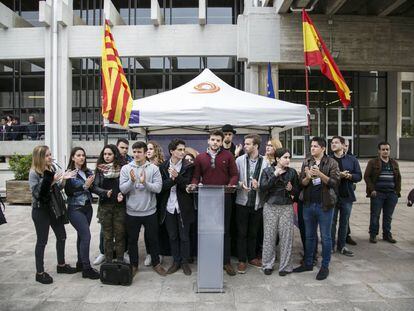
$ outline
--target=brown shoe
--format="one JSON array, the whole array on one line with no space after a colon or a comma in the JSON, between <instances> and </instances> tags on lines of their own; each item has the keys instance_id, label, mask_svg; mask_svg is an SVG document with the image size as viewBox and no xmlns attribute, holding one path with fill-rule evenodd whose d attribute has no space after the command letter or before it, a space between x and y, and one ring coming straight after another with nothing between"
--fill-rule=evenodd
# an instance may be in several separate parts
<instances>
[{"instance_id":1,"label":"brown shoe","mask_svg":"<svg viewBox=\"0 0 414 311\"><path fill-rule=\"evenodd\" d=\"M159 264L155 266L154 265L153 270L161 276L166 276L167 274L167 273L163 267L162 268L161 264Z\"/></svg>"},{"instance_id":2,"label":"brown shoe","mask_svg":"<svg viewBox=\"0 0 414 311\"><path fill-rule=\"evenodd\" d=\"M192 274L192 273L191 269L188 263L184 263L180 266L182 266L183 272L184 274L188 276Z\"/></svg>"},{"instance_id":3,"label":"brown shoe","mask_svg":"<svg viewBox=\"0 0 414 311\"><path fill-rule=\"evenodd\" d=\"M138 271L138 267L136 266L132 266L132 277L136 277L134 276L136 275Z\"/></svg>"},{"instance_id":4,"label":"brown shoe","mask_svg":"<svg viewBox=\"0 0 414 311\"><path fill-rule=\"evenodd\" d=\"M237 266L237 272L240 274L245 274L247 269L247 264L244 262L239 262Z\"/></svg>"},{"instance_id":5,"label":"brown shoe","mask_svg":"<svg viewBox=\"0 0 414 311\"><path fill-rule=\"evenodd\" d=\"M167 270L167 274L172 274L176 272L180 269L180 265L175 262L174 262L171 267Z\"/></svg>"},{"instance_id":6,"label":"brown shoe","mask_svg":"<svg viewBox=\"0 0 414 311\"><path fill-rule=\"evenodd\" d=\"M236 274L235 270L234 269L230 263L224 265L224 269L229 276L235 276Z\"/></svg>"},{"instance_id":7,"label":"brown shoe","mask_svg":"<svg viewBox=\"0 0 414 311\"><path fill-rule=\"evenodd\" d=\"M256 258L249 261L249 263L250 265L260 268L262 267L262 261L260 259Z\"/></svg>"}]
</instances>

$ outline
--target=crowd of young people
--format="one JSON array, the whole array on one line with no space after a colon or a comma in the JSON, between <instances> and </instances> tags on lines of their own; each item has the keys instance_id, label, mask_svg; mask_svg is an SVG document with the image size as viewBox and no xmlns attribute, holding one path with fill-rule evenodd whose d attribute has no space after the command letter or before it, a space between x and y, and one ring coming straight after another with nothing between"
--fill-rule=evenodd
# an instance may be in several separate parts
<instances>
[{"instance_id":1,"label":"crowd of young people","mask_svg":"<svg viewBox=\"0 0 414 311\"><path fill-rule=\"evenodd\" d=\"M243 147L232 142L235 131L231 125L226 125L220 130L210 132L206 151L198 154L181 139L173 139L168 146L169 158L165 159L160 145L154 141L147 142L137 141L132 146L132 157L128 156L129 142L121 138L116 145L106 145L101 151L94 171L88 170L85 150L80 147L73 148L66 171L60 170L53 162L48 146L37 146L33 152L33 163L29 178L33 201L32 217L37 235L35 252L36 266L36 281L45 284L53 283L53 278L44 270L43 259L50 226L56 235L57 273L82 273L82 278L99 279L99 272L90 265L90 248L93 193L99 197L97 216L101 225L100 254L93 264L116 261L131 263L133 275L138 272L138 243L141 227L145 230L144 239L147 255L144 265L152 265L153 270L163 277L181 269L185 275L192 275L190 264L196 254L197 201L192 192L200 183L206 185L223 185L236 188L236 195L225 194L225 220L223 268L228 275L245 274L249 266L262 268L265 275L271 275L275 268L277 242L280 249L278 275L285 276L292 272L312 271L316 262L319 226L322 248L322 263L316 279L321 280L328 278L331 255L335 251L346 256L355 256L345 245L349 238L349 219L355 198L354 185L363 178L357 158L347 153L345 138L334 136L331 141L332 155L328 156L324 138L315 137L311 140L310 155L303 163L300 173L290 167L291 152L275 139L267 141L265 156L260 155L261 137L255 134L245 135ZM376 243L380 211L384 210L383 239L392 243L396 242L391 233L392 214L401 188L401 178L397 162L389 157L390 144L383 142L378 145L379 157L369 162L364 178L367 184L367 195L371 200L370 243ZM51 210L51 193L54 186L67 195L67 218L77 232L77 267L72 267L65 262L65 217L57 217ZM292 258L293 236L295 219L294 204L298 206L298 220L303 246L303 259L297 268L293 269ZM236 240L237 269L231 263L231 238ZM162 264L163 256L172 255L173 264L166 270ZM231 231L232 219L236 230Z\"/></svg>"}]
</instances>

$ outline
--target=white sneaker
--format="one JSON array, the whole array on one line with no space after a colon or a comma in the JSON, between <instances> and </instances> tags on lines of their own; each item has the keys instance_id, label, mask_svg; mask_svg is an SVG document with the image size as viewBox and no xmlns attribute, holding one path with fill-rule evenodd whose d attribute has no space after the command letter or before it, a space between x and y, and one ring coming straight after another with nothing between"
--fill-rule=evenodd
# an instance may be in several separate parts
<instances>
[{"instance_id":1,"label":"white sneaker","mask_svg":"<svg viewBox=\"0 0 414 311\"><path fill-rule=\"evenodd\" d=\"M146 266L151 266L151 261L152 263L151 256L152 255L148 254L147 255L145 259L144 264Z\"/></svg>"},{"instance_id":2,"label":"white sneaker","mask_svg":"<svg viewBox=\"0 0 414 311\"><path fill-rule=\"evenodd\" d=\"M128 253L126 251L124 254L124 262L128 264L130 263L130 258Z\"/></svg>"},{"instance_id":3,"label":"white sneaker","mask_svg":"<svg viewBox=\"0 0 414 311\"><path fill-rule=\"evenodd\" d=\"M93 265L98 265L102 264L105 260L105 255L103 254L99 254L96 258L93 263Z\"/></svg>"}]
</instances>

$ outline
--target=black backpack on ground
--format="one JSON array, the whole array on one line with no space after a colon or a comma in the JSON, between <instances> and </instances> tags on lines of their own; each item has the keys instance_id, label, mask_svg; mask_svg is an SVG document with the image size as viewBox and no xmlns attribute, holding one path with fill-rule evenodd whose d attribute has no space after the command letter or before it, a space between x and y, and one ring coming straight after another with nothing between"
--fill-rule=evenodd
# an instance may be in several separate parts
<instances>
[{"instance_id":1,"label":"black backpack on ground","mask_svg":"<svg viewBox=\"0 0 414 311\"><path fill-rule=\"evenodd\" d=\"M114 285L131 285L132 281L132 265L121 262L114 262L112 263L103 263L100 268L100 279L103 284Z\"/></svg>"}]
</instances>

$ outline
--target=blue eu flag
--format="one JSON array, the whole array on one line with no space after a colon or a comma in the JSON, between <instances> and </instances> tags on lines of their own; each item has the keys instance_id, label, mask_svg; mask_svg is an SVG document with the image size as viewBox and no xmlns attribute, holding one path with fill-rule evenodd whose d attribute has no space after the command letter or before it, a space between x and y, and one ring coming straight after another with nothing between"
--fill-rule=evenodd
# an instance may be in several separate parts
<instances>
[{"instance_id":1,"label":"blue eu flag","mask_svg":"<svg viewBox=\"0 0 414 311\"><path fill-rule=\"evenodd\" d=\"M269 61L268 66L267 74L268 72L267 87L267 97L274 98L275 98L275 94L274 91L272 78L271 71L271 65Z\"/></svg>"}]
</instances>

